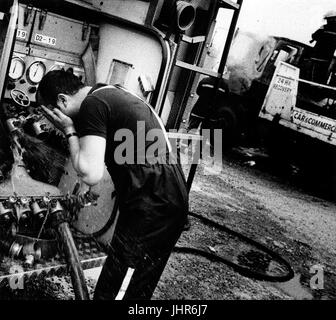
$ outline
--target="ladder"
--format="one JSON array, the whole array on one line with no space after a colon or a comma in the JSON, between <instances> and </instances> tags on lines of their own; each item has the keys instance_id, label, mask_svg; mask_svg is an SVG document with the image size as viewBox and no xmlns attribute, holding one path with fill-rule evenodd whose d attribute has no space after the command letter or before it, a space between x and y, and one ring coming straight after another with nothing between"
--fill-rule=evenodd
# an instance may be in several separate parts
<instances>
[{"instance_id":1,"label":"ladder","mask_svg":"<svg viewBox=\"0 0 336 320\"><path fill-rule=\"evenodd\" d=\"M183 97L182 101L179 108L178 113L175 119L174 129L178 129L180 124L187 104L188 96L187 92L189 92L192 85L194 73L197 73L213 77L217 79L214 89L214 97L216 97L220 85L220 81L223 77L226 64L229 52L234 35L243 1L244 0L238 0L234 2L230 0L219 0L213 8L213 16L218 13L219 8L222 8L234 11L224 46L219 66L217 72L204 68L197 64L191 64L177 59L178 50L180 46L181 42L187 42L193 44L198 44L202 43L206 40L206 36L188 37L184 35L180 35L175 52L173 64L173 68L177 67L191 71ZM193 161L190 168L187 180L188 190L190 190L197 168L197 161ZM200 50L195 60L200 61ZM198 139L197 144L201 143L202 139ZM197 151L198 146L196 148Z\"/></svg>"},{"instance_id":2,"label":"ladder","mask_svg":"<svg viewBox=\"0 0 336 320\"><path fill-rule=\"evenodd\" d=\"M224 71L231 44L233 39L243 0L238 0L234 2L230 0L218 0L213 7L212 17L214 17L220 8L222 8L234 11L224 46L219 66L217 72L212 70L207 69L201 66L202 62L201 57L202 50L204 49L204 43L206 40L206 36L189 37L183 34L180 35L177 43L170 73L171 76L176 67L191 71L188 78L187 83L182 100L179 106L177 115L174 122L173 128L178 129L182 119L188 100L188 94L192 87L195 73L209 76L217 79L215 87L215 95L219 87L220 80L224 75ZM198 52L195 59L196 63L192 64L182 61L177 58L180 47L182 42L198 45ZM211 28L214 28L214 22L212 24Z\"/></svg>"}]
</instances>

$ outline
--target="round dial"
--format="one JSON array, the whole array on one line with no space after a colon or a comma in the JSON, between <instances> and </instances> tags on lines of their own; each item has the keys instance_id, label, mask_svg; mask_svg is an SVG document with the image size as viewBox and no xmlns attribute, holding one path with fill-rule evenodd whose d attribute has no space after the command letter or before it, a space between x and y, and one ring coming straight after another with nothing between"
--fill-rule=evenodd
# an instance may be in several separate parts
<instances>
[{"instance_id":1,"label":"round dial","mask_svg":"<svg viewBox=\"0 0 336 320\"><path fill-rule=\"evenodd\" d=\"M28 70L27 72L27 76L28 80L34 84L35 84L39 83L45 74L46 72L46 68L44 64L40 61L36 61L30 65Z\"/></svg>"},{"instance_id":2,"label":"round dial","mask_svg":"<svg viewBox=\"0 0 336 320\"><path fill-rule=\"evenodd\" d=\"M11 63L9 71L9 75L10 79L14 80L14 81L19 79L20 78L21 78L24 73L25 69L25 65L24 61L20 58L18 57L14 57L11 62Z\"/></svg>"}]
</instances>

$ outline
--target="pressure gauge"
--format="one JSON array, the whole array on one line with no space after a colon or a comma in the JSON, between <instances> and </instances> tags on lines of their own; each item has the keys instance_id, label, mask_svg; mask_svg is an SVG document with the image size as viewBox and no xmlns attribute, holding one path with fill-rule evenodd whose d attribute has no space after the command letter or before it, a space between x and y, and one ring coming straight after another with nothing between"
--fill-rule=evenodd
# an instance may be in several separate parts
<instances>
[{"instance_id":1,"label":"pressure gauge","mask_svg":"<svg viewBox=\"0 0 336 320\"><path fill-rule=\"evenodd\" d=\"M34 84L38 84L46 73L46 68L42 61L36 61L30 65L27 71L27 78L30 82Z\"/></svg>"},{"instance_id":2,"label":"pressure gauge","mask_svg":"<svg viewBox=\"0 0 336 320\"><path fill-rule=\"evenodd\" d=\"M24 61L20 58L18 57L13 57L13 59L12 59L9 71L9 75L10 79L15 81L22 77L23 73L24 74L25 69L25 65Z\"/></svg>"}]
</instances>

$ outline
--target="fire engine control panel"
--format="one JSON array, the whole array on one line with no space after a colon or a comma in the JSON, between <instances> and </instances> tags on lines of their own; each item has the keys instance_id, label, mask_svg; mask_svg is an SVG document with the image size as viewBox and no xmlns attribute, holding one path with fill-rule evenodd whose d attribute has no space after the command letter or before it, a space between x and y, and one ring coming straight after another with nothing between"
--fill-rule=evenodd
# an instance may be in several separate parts
<instances>
[{"instance_id":1,"label":"fire engine control panel","mask_svg":"<svg viewBox=\"0 0 336 320\"><path fill-rule=\"evenodd\" d=\"M71 68L74 74L85 84L85 73L81 57L89 44L91 28L89 24L37 8L19 3L16 33L10 60L8 64L6 79L0 109L1 123L7 126L8 132L13 139L18 138L17 131L22 135L28 134L46 143L50 140L64 139L63 134L54 127L43 115L36 100L36 93L40 82L45 74L52 70L63 69L67 70ZM31 224L32 220L26 217L36 209L36 216L46 210L46 201L38 201L29 197L17 197L15 195L8 197L4 194L18 191L12 179L11 190L6 189L7 184L2 180L0 206L0 229L6 225L5 221L12 223L12 219L15 215L18 226L18 231L27 234L32 230L35 236L40 227L36 228ZM56 182L44 181L33 176L28 165L25 169L30 176L40 182L56 185ZM46 185L40 193L48 192ZM20 145L21 149L25 147L16 139L16 143ZM25 221L30 221L25 228ZM19 174L20 179L26 176ZM28 187L27 193L32 192ZM26 185L32 180L27 180Z\"/></svg>"}]
</instances>

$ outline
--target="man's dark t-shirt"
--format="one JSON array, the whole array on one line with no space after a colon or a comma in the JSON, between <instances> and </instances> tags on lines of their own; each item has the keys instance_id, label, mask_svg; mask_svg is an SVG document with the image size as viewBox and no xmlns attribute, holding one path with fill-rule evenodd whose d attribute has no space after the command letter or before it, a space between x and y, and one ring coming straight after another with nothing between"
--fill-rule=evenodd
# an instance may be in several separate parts
<instances>
[{"instance_id":1,"label":"man's dark t-shirt","mask_svg":"<svg viewBox=\"0 0 336 320\"><path fill-rule=\"evenodd\" d=\"M150 246L154 245L159 248L164 245L165 239L168 244L170 233L183 225L188 209L188 198L185 180L181 167L177 164L151 164L143 157L153 141L143 141L144 136L152 129L161 129L160 123L149 106L144 103L141 99L120 88L101 88L106 85L96 85L91 90L81 105L77 125L80 136L95 135L106 139L105 163L115 186L119 199L120 215L118 225L127 228L127 232L131 233ZM134 134L134 160L140 159L140 164L118 164L114 159L116 148L123 142L115 141L115 134L122 129L127 129ZM166 155L169 148L161 143L155 156L161 157ZM158 130L162 135L158 140L166 141L162 130ZM138 135L141 135L140 143L136 144Z\"/></svg>"}]
</instances>

